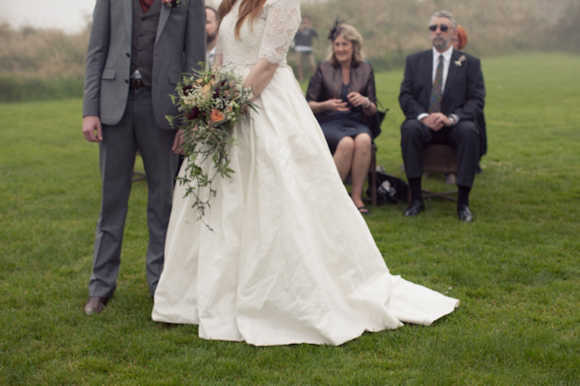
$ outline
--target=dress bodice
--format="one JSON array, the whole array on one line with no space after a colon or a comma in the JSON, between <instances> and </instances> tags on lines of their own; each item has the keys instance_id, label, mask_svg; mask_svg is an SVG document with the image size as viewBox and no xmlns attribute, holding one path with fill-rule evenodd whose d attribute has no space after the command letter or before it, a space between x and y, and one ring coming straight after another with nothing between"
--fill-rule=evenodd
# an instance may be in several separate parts
<instances>
[{"instance_id":1,"label":"dress bodice","mask_svg":"<svg viewBox=\"0 0 580 386\"><path fill-rule=\"evenodd\" d=\"M252 67L261 58L265 58L271 62L276 63L281 67L286 66L286 54L300 23L300 6L298 0L267 0L259 16L251 22L247 18L241 27L239 35L237 38L234 30L238 19L241 0L238 0L231 10L221 21L216 54L223 54L223 65L231 65L235 67Z\"/></svg>"}]
</instances>

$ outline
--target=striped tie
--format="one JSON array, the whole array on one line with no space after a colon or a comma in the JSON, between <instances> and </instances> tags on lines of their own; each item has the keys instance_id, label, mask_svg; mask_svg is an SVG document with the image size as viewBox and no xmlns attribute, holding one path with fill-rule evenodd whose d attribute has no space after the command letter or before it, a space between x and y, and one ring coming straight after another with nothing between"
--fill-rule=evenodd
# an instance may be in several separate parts
<instances>
[{"instance_id":1,"label":"striped tie","mask_svg":"<svg viewBox=\"0 0 580 386\"><path fill-rule=\"evenodd\" d=\"M438 64L436 71L435 78L433 85L428 108L428 113L433 113L441 111L442 87L443 79L443 55L439 55Z\"/></svg>"}]
</instances>

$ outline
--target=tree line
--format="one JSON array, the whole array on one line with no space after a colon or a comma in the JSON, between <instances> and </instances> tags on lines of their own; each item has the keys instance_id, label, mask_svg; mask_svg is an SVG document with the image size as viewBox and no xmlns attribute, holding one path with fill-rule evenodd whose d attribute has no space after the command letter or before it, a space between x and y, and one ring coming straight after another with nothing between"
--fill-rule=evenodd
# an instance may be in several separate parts
<instances>
[{"instance_id":1,"label":"tree line","mask_svg":"<svg viewBox=\"0 0 580 386\"><path fill-rule=\"evenodd\" d=\"M315 58L319 61L327 56L329 45L326 35L337 18L356 27L362 34L364 41L364 52L377 71L402 67L406 55L429 47L427 24L432 13L438 10L445 9L453 13L461 25L467 30L469 42L466 51L481 57L487 57L534 51L560 51L580 53L580 2L573 0L369 0L362 1L340 0L302 2L302 14L309 16L319 36L314 45ZM0 101L11 101L82 96L82 83L90 25L82 32L75 34L66 34L61 30L28 28L13 29L7 24L0 24ZM293 55L289 55L289 62L293 65Z\"/></svg>"}]
</instances>

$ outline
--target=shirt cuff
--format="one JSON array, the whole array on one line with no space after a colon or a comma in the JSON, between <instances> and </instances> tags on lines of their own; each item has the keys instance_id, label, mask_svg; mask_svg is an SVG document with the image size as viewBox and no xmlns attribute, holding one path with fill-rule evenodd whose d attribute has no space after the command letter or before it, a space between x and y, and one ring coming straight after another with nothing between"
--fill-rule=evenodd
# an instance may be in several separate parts
<instances>
[{"instance_id":1,"label":"shirt cuff","mask_svg":"<svg viewBox=\"0 0 580 386\"><path fill-rule=\"evenodd\" d=\"M452 117L454 119L455 123L455 125L459 123L460 118L455 114L452 114L448 117Z\"/></svg>"},{"instance_id":2,"label":"shirt cuff","mask_svg":"<svg viewBox=\"0 0 580 386\"><path fill-rule=\"evenodd\" d=\"M429 114L425 113L420 114L417 118L417 120L421 121L424 118L429 116Z\"/></svg>"}]
</instances>

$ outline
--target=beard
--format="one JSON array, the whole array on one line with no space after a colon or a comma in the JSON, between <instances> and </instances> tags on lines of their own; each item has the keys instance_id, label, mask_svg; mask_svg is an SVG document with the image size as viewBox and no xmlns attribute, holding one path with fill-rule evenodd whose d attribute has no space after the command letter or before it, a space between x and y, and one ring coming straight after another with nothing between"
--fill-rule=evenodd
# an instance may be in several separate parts
<instances>
[{"instance_id":1,"label":"beard","mask_svg":"<svg viewBox=\"0 0 580 386\"><path fill-rule=\"evenodd\" d=\"M212 34L208 34L206 37L206 43L209 44L210 44L216 40L217 36L217 32L216 32Z\"/></svg>"},{"instance_id":2,"label":"beard","mask_svg":"<svg viewBox=\"0 0 580 386\"><path fill-rule=\"evenodd\" d=\"M451 37L450 35L448 39L444 39L443 37L436 37L432 38L432 43L433 47L439 51L443 51L447 48L449 47L451 41Z\"/></svg>"}]
</instances>

